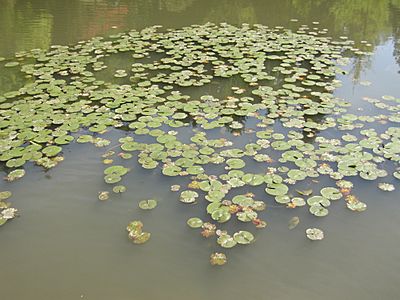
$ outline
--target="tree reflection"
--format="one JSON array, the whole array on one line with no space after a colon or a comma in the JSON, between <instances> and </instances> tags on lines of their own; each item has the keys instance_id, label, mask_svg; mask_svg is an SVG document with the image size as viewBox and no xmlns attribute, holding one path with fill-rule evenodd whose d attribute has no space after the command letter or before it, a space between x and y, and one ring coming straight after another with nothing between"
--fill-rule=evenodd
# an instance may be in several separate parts
<instances>
[{"instance_id":1,"label":"tree reflection","mask_svg":"<svg viewBox=\"0 0 400 300\"><path fill-rule=\"evenodd\" d=\"M225 22L237 25L243 23L259 23L271 26L280 25L293 28L299 24L307 24L312 28L318 26L312 23L319 20L318 27L330 29L329 35L336 38L345 35L356 42L355 47L365 48L364 40L372 44L371 49L393 35L396 45L394 55L400 64L399 40L400 32L400 0L283 0L279 1L269 0L115 0L2 0L0 12L0 53L9 55L20 50L35 48L47 48L52 44L67 44L91 37L134 28L139 29L156 24L160 24L166 27L176 28L197 23L214 22ZM359 73L367 65L362 59L356 67ZM291 18L299 19L299 23L290 23Z\"/></svg>"}]
</instances>

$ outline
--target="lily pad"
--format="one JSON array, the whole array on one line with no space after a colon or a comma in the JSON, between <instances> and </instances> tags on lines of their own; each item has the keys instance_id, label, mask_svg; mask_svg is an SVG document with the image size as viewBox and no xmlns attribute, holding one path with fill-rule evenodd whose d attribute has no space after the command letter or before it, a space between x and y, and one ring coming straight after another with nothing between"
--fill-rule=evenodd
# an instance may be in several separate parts
<instances>
[{"instance_id":1,"label":"lily pad","mask_svg":"<svg viewBox=\"0 0 400 300\"><path fill-rule=\"evenodd\" d=\"M226 248L230 248L234 247L237 243L237 241L231 236L227 234L222 234L222 235L218 237L217 242L221 247Z\"/></svg>"},{"instance_id":2,"label":"lily pad","mask_svg":"<svg viewBox=\"0 0 400 300\"><path fill-rule=\"evenodd\" d=\"M139 202L139 208L143 209L144 210L149 210L154 209L157 205L157 201L152 199L148 199L150 200L143 200Z\"/></svg>"},{"instance_id":3,"label":"lily pad","mask_svg":"<svg viewBox=\"0 0 400 300\"><path fill-rule=\"evenodd\" d=\"M122 185L118 185L113 187L113 192L116 193L124 193L126 191L126 187Z\"/></svg>"},{"instance_id":4,"label":"lily pad","mask_svg":"<svg viewBox=\"0 0 400 300\"><path fill-rule=\"evenodd\" d=\"M236 232L233 236L233 238L237 243L242 244L249 244L254 241L254 237L253 234L247 231L238 231L240 232Z\"/></svg>"},{"instance_id":5,"label":"lily pad","mask_svg":"<svg viewBox=\"0 0 400 300\"><path fill-rule=\"evenodd\" d=\"M306 231L306 235L308 239L315 241L316 240L322 240L324 237L324 232L321 230L317 228L308 228Z\"/></svg>"},{"instance_id":6,"label":"lily pad","mask_svg":"<svg viewBox=\"0 0 400 300\"><path fill-rule=\"evenodd\" d=\"M0 192L0 201L5 200L11 197L12 196L12 192L8 191L4 191Z\"/></svg>"},{"instance_id":7,"label":"lily pad","mask_svg":"<svg viewBox=\"0 0 400 300\"><path fill-rule=\"evenodd\" d=\"M387 183L379 183L378 185L379 189L383 190L384 191L391 192L389 191L394 191L395 189L394 185Z\"/></svg>"},{"instance_id":8,"label":"lily pad","mask_svg":"<svg viewBox=\"0 0 400 300\"><path fill-rule=\"evenodd\" d=\"M264 190L269 194L275 196L279 196L287 194L287 193L289 189L287 185L280 183L272 183L268 184L266 189Z\"/></svg>"},{"instance_id":9,"label":"lily pad","mask_svg":"<svg viewBox=\"0 0 400 300\"><path fill-rule=\"evenodd\" d=\"M150 239L151 235L149 232L142 232L133 234L133 232L130 232L129 237L133 242L133 243L137 244L141 244L145 243Z\"/></svg>"},{"instance_id":10,"label":"lily pad","mask_svg":"<svg viewBox=\"0 0 400 300\"><path fill-rule=\"evenodd\" d=\"M210 257L210 261L211 265L215 265L219 266L223 265L227 263L227 258L225 254L224 253L220 253L216 252L217 253L212 253Z\"/></svg>"},{"instance_id":11,"label":"lily pad","mask_svg":"<svg viewBox=\"0 0 400 300\"><path fill-rule=\"evenodd\" d=\"M198 228L202 227L203 223L203 222L200 218L194 217L187 220L187 225L192 228Z\"/></svg>"},{"instance_id":12,"label":"lily pad","mask_svg":"<svg viewBox=\"0 0 400 300\"><path fill-rule=\"evenodd\" d=\"M337 200L341 198L342 198L342 196L341 192L337 188L331 187L326 187L322 189L321 190L320 192L322 196L330 200Z\"/></svg>"},{"instance_id":13,"label":"lily pad","mask_svg":"<svg viewBox=\"0 0 400 300\"><path fill-rule=\"evenodd\" d=\"M101 191L103 192L99 192L98 199L102 201L108 200L109 198L109 192L107 191Z\"/></svg>"},{"instance_id":14,"label":"lily pad","mask_svg":"<svg viewBox=\"0 0 400 300\"><path fill-rule=\"evenodd\" d=\"M180 196L180 201L184 203L193 203L195 202L197 197L199 196L197 192L188 190L184 191L183 191Z\"/></svg>"}]
</instances>

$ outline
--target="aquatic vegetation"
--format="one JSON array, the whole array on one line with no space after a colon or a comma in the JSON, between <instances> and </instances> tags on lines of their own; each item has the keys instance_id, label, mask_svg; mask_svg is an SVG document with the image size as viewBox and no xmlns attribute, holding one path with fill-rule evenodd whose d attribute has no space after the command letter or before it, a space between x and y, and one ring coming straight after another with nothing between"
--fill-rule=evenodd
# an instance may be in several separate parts
<instances>
[{"instance_id":1,"label":"aquatic vegetation","mask_svg":"<svg viewBox=\"0 0 400 300\"><path fill-rule=\"evenodd\" d=\"M101 191L100 193L99 191L98 199L102 201L105 201L109 199L109 192L107 191Z\"/></svg>"},{"instance_id":2,"label":"aquatic vegetation","mask_svg":"<svg viewBox=\"0 0 400 300\"><path fill-rule=\"evenodd\" d=\"M210 260L211 265L216 265L220 266L226 264L227 262L227 258L225 254L217 252L212 254L211 253Z\"/></svg>"},{"instance_id":3,"label":"aquatic vegetation","mask_svg":"<svg viewBox=\"0 0 400 300\"><path fill-rule=\"evenodd\" d=\"M259 229L267 227L263 211L270 206L295 209L305 206L316 217L327 217L330 205L344 205L352 211L363 212L368 206L353 196L351 177L371 181L387 177L390 171L395 179L400 179L399 171L390 169L400 161L400 131L397 125L400 121L400 99L389 95L376 99L366 98L378 111L379 115L355 115L348 100L337 97L333 92L342 85L336 76L347 73L340 67L349 63L351 57L364 54L347 39L337 41L309 32L305 25L295 32L287 29L245 24L239 27L223 24L217 25L208 23L175 30L163 30L156 26L117 34L106 38L96 37L72 46L54 46L49 51L35 50L23 52L17 64L10 61L3 63L8 67L19 68L32 81L18 90L0 95L0 127L2 138L0 142L0 160L9 171L6 180L12 181L25 176L25 164L32 162L49 170L63 161L63 151L68 144L89 143L106 149L102 157L105 183L111 185L114 193L124 193L127 186L119 184L131 170L127 166L130 159L136 159L143 168L176 179L170 190L178 193L185 186L176 198L190 209L206 206L207 219L194 217L187 220L188 227L201 229L201 235L206 238L216 237L216 243L224 248L255 242L255 235L249 231L239 230L231 235L223 229L224 223L231 222L243 227L242 222ZM130 56L126 69L110 70L113 79L109 82L101 79L107 70L108 58L126 54ZM136 220L128 226L129 236L135 244L146 242L151 234L142 231L143 224ZM112 128L124 130L126 134L110 147L111 141L100 136ZM307 238L314 240L323 239L323 231L312 228L306 231ZM226 262L226 254L214 253L210 263L220 265ZM153 209L158 203L154 200L144 200L139 203L140 209ZM396 189L391 183L381 183L377 186L386 192ZM299 225L299 217L293 217L288 224L290 230ZM310 186L323 178L328 182L318 189ZM104 190L97 195L100 200L106 200L111 196ZM214 86L227 87L223 94L214 92ZM385 122L381 131L373 128L375 122ZM5 216L11 216L11 211L6 211Z\"/></svg>"},{"instance_id":4,"label":"aquatic vegetation","mask_svg":"<svg viewBox=\"0 0 400 300\"><path fill-rule=\"evenodd\" d=\"M142 231L143 227L143 223L140 221L132 221L132 222L128 224L127 228L126 228L129 233L128 235L129 239L131 239L133 243L138 244L142 244L146 242L150 239L151 234L148 232L144 232Z\"/></svg>"},{"instance_id":5,"label":"aquatic vegetation","mask_svg":"<svg viewBox=\"0 0 400 300\"><path fill-rule=\"evenodd\" d=\"M154 209L157 205L157 201L153 199L148 199L150 200L143 200L139 202L139 208L143 209L144 210L149 210Z\"/></svg>"},{"instance_id":6,"label":"aquatic vegetation","mask_svg":"<svg viewBox=\"0 0 400 300\"><path fill-rule=\"evenodd\" d=\"M393 184L385 183L379 183L378 186L381 190L386 191L394 191L395 189L394 185Z\"/></svg>"},{"instance_id":7,"label":"aquatic vegetation","mask_svg":"<svg viewBox=\"0 0 400 300\"><path fill-rule=\"evenodd\" d=\"M200 218L194 217L187 220L187 222L188 226L192 228L198 228L202 227L203 223L203 222Z\"/></svg>"},{"instance_id":8,"label":"aquatic vegetation","mask_svg":"<svg viewBox=\"0 0 400 300\"><path fill-rule=\"evenodd\" d=\"M25 170L23 169L16 169L12 171L5 177L5 180L10 181L10 182L21 178L25 175Z\"/></svg>"},{"instance_id":9,"label":"aquatic vegetation","mask_svg":"<svg viewBox=\"0 0 400 300\"><path fill-rule=\"evenodd\" d=\"M323 231L317 228L308 228L306 231L306 235L309 239L314 241L317 240L322 240L324 238L324 234Z\"/></svg>"},{"instance_id":10,"label":"aquatic vegetation","mask_svg":"<svg viewBox=\"0 0 400 300\"><path fill-rule=\"evenodd\" d=\"M12 196L12 192L8 191L3 191L1 192L0 193L0 226L4 225L7 221L12 219L18 216L18 210L14 208L10 207L12 205L8 202L3 201L8 199Z\"/></svg>"},{"instance_id":11,"label":"aquatic vegetation","mask_svg":"<svg viewBox=\"0 0 400 300\"><path fill-rule=\"evenodd\" d=\"M300 222L300 221L299 217L295 216L293 217L289 220L288 227L291 230L297 227Z\"/></svg>"}]
</instances>

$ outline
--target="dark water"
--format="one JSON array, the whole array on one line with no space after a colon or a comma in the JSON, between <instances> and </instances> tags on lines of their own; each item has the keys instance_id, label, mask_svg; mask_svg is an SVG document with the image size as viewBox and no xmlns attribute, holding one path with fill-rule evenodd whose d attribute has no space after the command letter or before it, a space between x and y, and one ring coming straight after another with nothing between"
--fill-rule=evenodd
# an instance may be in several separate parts
<instances>
[{"instance_id":1,"label":"dark water","mask_svg":"<svg viewBox=\"0 0 400 300\"><path fill-rule=\"evenodd\" d=\"M373 184L357 184L354 193L368 205L368 210L360 214L353 213L341 205L333 206L328 217L317 220L304 210L270 209L265 213L270 227L257 233L257 243L247 247L240 247L229 253L229 263L222 268L213 268L207 263L209 254L217 249L213 241L206 241L185 226L185 221L195 213L179 203L175 194L169 191L171 182L156 171L145 171L132 159L132 170L123 182L129 187L126 193L104 203L97 200L97 192L106 188L101 174L104 168L100 156L105 150L86 145L73 144L64 149L65 161L56 168L44 173L39 167L29 166L24 179L11 183L0 182L0 190L12 190L12 204L21 211L21 217L0 228L0 299L15 300L124 299L194 299L259 299L266 300L307 299L400 300L400 192L383 193ZM54 44L70 44L93 37L158 24L171 28L208 22L251 23L290 27L306 24L312 27L327 28L331 37L349 36L359 46L371 50L374 55L355 59L349 69L351 75L342 77L343 85L335 94L352 102L355 107L365 107L362 97L400 96L400 0L339 0L335 1L295 0L268 1L220 0L146 0L142 1L0 0L0 56L12 56L15 52L37 48L47 48ZM127 222L140 218L153 236L148 245L135 246L127 239L125 229ZM20 86L25 80L20 74L0 71L0 92ZM315 225L324 229L327 239L318 243L310 243L304 236L304 229ZM138 211L137 202L149 198L159 199L159 206L151 212ZM291 232L287 228L287 221L296 214L301 218L301 224ZM112 130L105 137L116 141L123 133ZM373 84L367 87L357 84L364 79ZM296 25L289 21L294 18L300 20Z\"/></svg>"}]
</instances>

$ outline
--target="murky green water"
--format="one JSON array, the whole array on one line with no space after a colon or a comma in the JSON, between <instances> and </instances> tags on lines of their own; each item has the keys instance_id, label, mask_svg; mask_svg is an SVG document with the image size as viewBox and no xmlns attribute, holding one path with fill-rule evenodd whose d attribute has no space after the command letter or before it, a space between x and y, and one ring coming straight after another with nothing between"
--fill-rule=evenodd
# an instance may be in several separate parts
<instances>
[{"instance_id":1,"label":"murky green water","mask_svg":"<svg viewBox=\"0 0 400 300\"><path fill-rule=\"evenodd\" d=\"M129 161L132 170L124 180L129 190L107 202L98 202L97 193L105 188L102 174L104 167L100 156L105 150L74 143L64 149L65 162L47 172L33 165L27 166L27 175L21 180L11 183L0 182L0 189L13 191L12 204L21 211L21 217L0 227L0 291L2 299L18 300L33 299L193 299L300 299L373 299L394 300L400 298L400 230L400 192L383 193L373 184L356 178L354 193L369 206L366 212L357 214L340 205L333 206L327 218L317 219L304 210L270 208L263 214L269 223L268 229L257 232L257 243L229 251L229 263L221 268L213 268L207 263L210 253L218 249L214 242L203 239L184 224L195 212L178 202L177 195L168 190L174 181L160 175L159 171L146 171L134 160ZM293 27L289 20L295 18L313 28L313 21L320 22L319 28L327 28L331 37L348 36L361 46L364 40L369 42L374 53L372 57L362 57L352 63L349 76L342 76L343 86L336 91L337 95L351 101L355 107L372 110L361 98L387 95L400 96L400 1L392 0L371 1L363 0L313 1L309 0L255 1L222 0L218 1L175 0L143 1L26 1L0 0L0 56L10 56L17 51L49 47L54 44L70 44L96 36L159 24L172 28L208 22L255 23ZM141 219L152 236L149 243L135 247L126 237L125 224L134 219ZM18 72L0 71L0 91L5 92L20 86L25 80ZM313 225L324 229L326 237L322 242L312 243L305 238L303 231ZM137 202L149 198L159 199L159 206L151 212L138 211ZM288 231L287 221L296 214L302 221L296 229ZM104 136L115 142L123 133L114 129ZM223 86L211 86L213 94L224 93ZM357 84L361 80L372 81L368 87Z\"/></svg>"}]
</instances>

